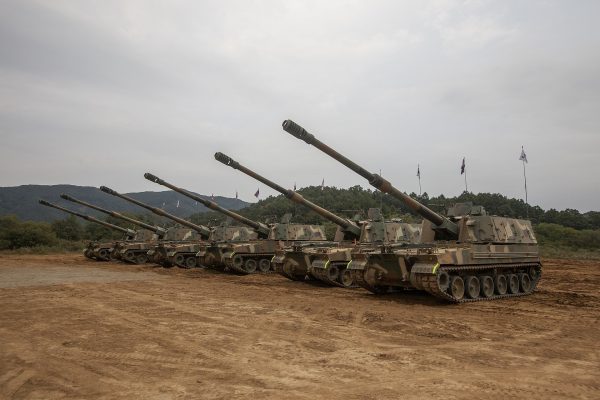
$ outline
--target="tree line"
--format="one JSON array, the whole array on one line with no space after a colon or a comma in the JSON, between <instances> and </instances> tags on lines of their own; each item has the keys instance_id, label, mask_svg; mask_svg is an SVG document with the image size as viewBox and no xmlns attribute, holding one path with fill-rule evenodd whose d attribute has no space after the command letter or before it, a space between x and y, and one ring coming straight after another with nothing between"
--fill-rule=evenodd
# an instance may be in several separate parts
<instances>
[{"instance_id":1,"label":"tree line","mask_svg":"<svg viewBox=\"0 0 600 400\"><path fill-rule=\"evenodd\" d=\"M410 195L435 211L443 213L445 208L455 203L469 201L485 207L489 214L518 218L528 218L534 225L535 231L541 244L574 248L600 249L600 212L593 211L582 213L572 208L560 211L554 209L544 210L540 207L527 205L523 200L508 198L500 194L484 193L475 194L466 192L456 197L439 196L430 198L426 192L419 196L413 193ZM26 221L20 221L16 216L1 216L0 221L0 250L40 246L63 246L67 243L80 242L86 240L101 240L120 239L123 234L94 223L83 222L72 216L50 223ZM381 192L354 186L347 189L313 186L297 190L305 198L343 217L365 219L368 208L381 208L385 218L399 218L406 222L419 223L420 219L398 200ZM325 224L328 236L332 237L336 227L308 208L292 203L283 195L268 197L237 212L253 220L264 222L277 222L285 213L293 214L292 222L312 224ZM221 214L213 211L190 215L189 220L197 224L212 226L226 222L226 218ZM132 218L163 227L169 227L174 225L172 221L152 214L126 214ZM106 217L106 222L131 229L138 229L134 225L112 217Z\"/></svg>"}]
</instances>

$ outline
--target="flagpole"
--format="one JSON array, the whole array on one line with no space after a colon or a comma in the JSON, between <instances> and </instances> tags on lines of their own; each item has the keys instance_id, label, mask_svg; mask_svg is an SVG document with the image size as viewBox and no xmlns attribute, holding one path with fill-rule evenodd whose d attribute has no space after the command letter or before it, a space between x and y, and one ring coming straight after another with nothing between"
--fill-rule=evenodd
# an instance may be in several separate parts
<instances>
[{"instance_id":1,"label":"flagpole","mask_svg":"<svg viewBox=\"0 0 600 400\"><path fill-rule=\"evenodd\" d=\"M522 160L523 165L524 183L525 193L526 211L526 216L528 219L528 195L527 186L526 171L525 160Z\"/></svg>"},{"instance_id":2,"label":"flagpole","mask_svg":"<svg viewBox=\"0 0 600 400\"><path fill-rule=\"evenodd\" d=\"M464 180L465 178L465 191L468 192L467 177L467 172L465 167Z\"/></svg>"},{"instance_id":3,"label":"flagpole","mask_svg":"<svg viewBox=\"0 0 600 400\"><path fill-rule=\"evenodd\" d=\"M382 191L378 191L380 192L380 207L381 213L383 216L383 197L384 193ZM382 177L382 172L380 168L379 172L379 176Z\"/></svg>"},{"instance_id":4,"label":"flagpole","mask_svg":"<svg viewBox=\"0 0 600 400\"><path fill-rule=\"evenodd\" d=\"M420 165L418 165L418 175L417 173L419 184L419 188L420 192L419 193L419 198L422 194L421 184L420 175Z\"/></svg>"}]
</instances>

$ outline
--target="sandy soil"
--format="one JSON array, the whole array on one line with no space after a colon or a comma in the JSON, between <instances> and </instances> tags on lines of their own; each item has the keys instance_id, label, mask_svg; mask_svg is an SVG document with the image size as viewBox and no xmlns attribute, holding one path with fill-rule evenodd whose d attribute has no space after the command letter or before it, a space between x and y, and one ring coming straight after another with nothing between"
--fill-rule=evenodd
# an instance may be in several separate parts
<instances>
[{"instance_id":1,"label":"sandy soil","mask_svg":"<svg viewBox=\"0 0 600 400\"><path fill-rule=\"evenodd\" d=\"M205 270L164 269L88 261L79 255L22 256L0 256L0 398L29 399L70 398L101 399L191 399L272 398L277 399L526 398L531 399L600 398L600 262L545 260L544 276L535 295L516 299L449 306L420 293L376 296L359 289L327 288L289 281L279 276L233 276Z\"/></svg>"}]
</instances>

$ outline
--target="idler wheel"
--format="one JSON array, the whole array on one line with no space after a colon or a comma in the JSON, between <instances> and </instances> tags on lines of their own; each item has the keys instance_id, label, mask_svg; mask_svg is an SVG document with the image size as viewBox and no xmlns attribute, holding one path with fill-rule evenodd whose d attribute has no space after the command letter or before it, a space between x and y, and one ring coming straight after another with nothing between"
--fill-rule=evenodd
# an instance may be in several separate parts
<instances>
[{"instance_id":1,"label":"idler wheel","mask_svg":"<svg viewBox=\"0 0 600 400\"><path fill-rule=\"evenodd\" d=\"M338 278L340 274L339 266L330 264L326 272L328 280L329 279L332 281L336 281Z\"/></svg>"},{"instance_id":2,"label":"idler wheel","mask_svg":"<svg viewBox=\"0 0 600 400\"><path fill-rule=\"evenodd\" d=\"M441 291L446 292L448 289L450 285L450 278L449 274L445 271L441 270L437 275L437 280L438 286Z\"/></svg>"},{"instance_id":3,"label":"idler wheel","mask_svg":"<svg viewBox=\"0 0 600 400\"><path fill-rule=\"evenodd\" d=\"M450 294L454 299L459 300L463 299L465 292L465 284L463 280L460 276L452 276L450 282L450 287L449 285Z\"/></svg>"},{"instance_id":4,"label":"idler wheel","mask_svg":"<svg viewBox=\"0 0 600 400\"><path fill-rule=\"evenodd\" d=\"M521 291L525 293L529 293L531 291L532 285L531 280L528 274L524 273L520 273L522 274L519 274L519 280Z\"/></svg>"},{"instance_id":5,"label":"idler wheel","mask_svg":"<svg viewBox=\"0 0 600 400\"><path fill-rule=\"evenodd\" d=\"M135 259L136 264L146 264L148 260L148 258L146 254L139 254Z\"/></svg>"},{"instance_id":6,"label":"idler wheel","mask_svg":"<svg viewBox=\"0 0 600 400\"><path fill-rule=\"evenodd\" d=\"M479 277L479 281L481 289L481 295L486 298L489 298L493 296L494 292L494 282L491 276L486 275L484 276Z\"/></svg>"},{"instance_id":7,"label":"idler wheel","mask_svg":"<svg viewBox=\"0 0 600 400\"><path fill-rule=\"evenodd\" d=\"M503 295L507 293L508 285L506 276L502 274L498 274L496 277L495 282L495 290L498 295Z\"/></svg>"},{"instance_id":8,"label":"idler wheel","mask_svg":"<svg viewBox=\"0 0 600 400\"><path fill-rule=\"evenodd\" d=\"M345 287L350 287L353 285L354 281L351 270L345 269L341 272L340 277L340 283Z\"/></svg>"},{"instance_id":9,"label":"idler wheel","mask_svg":"<svg viewBox=\"0 0 600 400\"><path fill-rule=\"evenodd\" d=\"M101 259L107 260L108 258L108 250L104 249L101 249L98 254Z\"/></svg>"},{"instance_id":10,"label":"idler wheel","mask_svg":"<svg viewBox=\"0 0 600 400\"><path fill-rule=\"evenodd\" d=\"M519 292L519 280L517 275L515 274L509 274L507 278L508 282L508 292L511 294L515 294Z\"/></svg>"},{"instance_id":11,"label":"idler wheel","mask_svg":"<svg viewBox=\"0 0 600 400\"><path fill-rule=\"evenodd\" d=\"M185 266L188 268L195 268L197 264L197 262L196 257L187 257L185 261Z\"/></svg>"},{"instance_id":12,"label":"idler wheel","mask_svg":"<svg viewBox=\"0 0 600 400\"><path fill-rule=\"evenodd\" d=\"M253 273L257 270L257 266L258 264L256 260L250 258L246 260L244 264L244 270L248 273Z\"/></svg>"},{"instance_id":13,"label":"idler wheel","mask_svg":"<svg viewBox=\"0 0 600 400\"><path fill-rule=\"evenodd\" d=\"M269 271L271 268L271 263L269 259L263 258L264 259L260 259L258 263L258 269L263 273L269 272Z\"/></svg>"},{"instance_id":14,"label":"idler wheel","mask_svg":"<svg viewBox=\"0 0 600 400\"><path fill-rule=\"evenodd\" d=\"M135 262L135 256L133 252L131 251L127 251L124 255L124 257L126 260L131 262Z\"/></svg>"},{"instance_id":15,"label":"idler wheel","mask_svg":"<svg viewBox=\"0 0 600 400\"><path fill-rule=\"evenodd\" d=\"M184 266L185 258L182 254L177 254L175 258L175 262L177 265Z\"/></svg>"},{"instance_id":16,"label":"idler wheel","mask_svg":"<svg viewBox=\"0 0 600 400\"><path fill-rule=\"evenodd\" d=\"M472 299L475 299L479 297L480 290L481 286L479 282L479 279L475 276L467 276L466 280L465 281L465 287L467 296Z\"/></svg>"}]
</instances>

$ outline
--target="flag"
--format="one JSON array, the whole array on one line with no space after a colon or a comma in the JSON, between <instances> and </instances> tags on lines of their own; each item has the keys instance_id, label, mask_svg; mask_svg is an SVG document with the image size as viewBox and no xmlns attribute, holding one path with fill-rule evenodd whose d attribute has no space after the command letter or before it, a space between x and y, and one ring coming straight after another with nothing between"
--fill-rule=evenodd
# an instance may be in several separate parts
<instances>
[{"instance_id":1,"label":"flag","mask_svg":"<svg viewBox=\"0 0 600 400\"><path fill-rule=\"evenodd\" d=\"M420 177L420 167L418 164L417 175L416 175L419 179Z\"/></svg>"},{"instance_id":2,"label":"flag","mask_svg":"<svg viewBox=\"0 0 600 400\"><path fill-rule=\"evenodd\" d=\"M465 173L466 164L465 163L465 157L463 157L461 168L461 175Z\"/></svg>"},{"instance_id":3,"label":"flag","mask_svg":"<svg viewBox=\"0 0 600 400\"><path fill-rule=\"evenodd\" d=\"M215 201L213 200L215 200L214 196L214 192L212 195L211 193L211 200Z\"/></svg>"},{"instance_id":4,"label":"flag","mask_svg":"<svg viewBox=\"0 0 600 400\"><path fill-rule=\"evenodd\" d=\"M238 199L238 192L236 189L235 198Z\"/></svg>"},{"instance_id":5,"label":"flag","mask_svg":"<svg viewBox=\"0 0 600 400\"><path fill-rule=\"evenodd\" d=\"M321 184L321 190L324 190L324 177Z\"/></svg>"},{"instance_id":6,"label":"flag","mask_svg":"<svg viewBox=\"0 0 600 400\"><path fill-rule=\"evenodd\" d=\"M296 191L296 183L294 183L294 189L292 190Z\"/></svg>"},{"instance_id":7,"label":"flag","mask_svg":"<svg viewBox=\"0 0 600 400\"><path fill-rule=\"evenodd\" d=\"M258 188L254 195L257 199L259 196L259 190Z\"/></svg>"},{"instance_id":8,"label":"flag","mask_svg":"<svg viewBox=\"0 0 600 400\"><path fill-rule=\"evenodd\" d=\"M177 201L176 208L179 208L180 201L178 199Z\"/></svg>"},{"instance_id":9,"label":"flag","mask_svg":"<svg viewBox=\"0 0 600 400\"><path fill-rule=\"evenodd\" d=\"M522 150L520 155L519 160L524 162L527 163L528 163L527 157L523 147L522 145Z\"/></svg>"}]
</instances>

